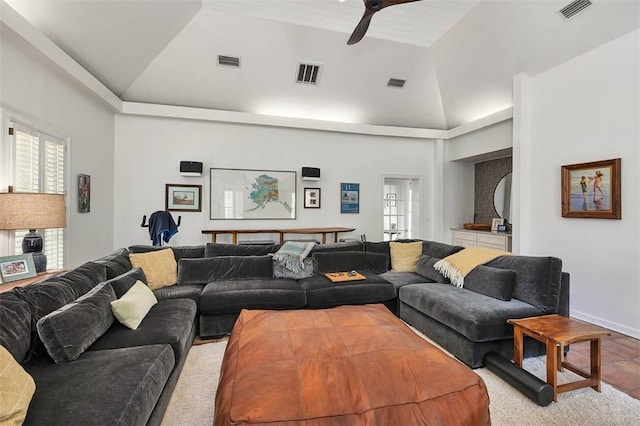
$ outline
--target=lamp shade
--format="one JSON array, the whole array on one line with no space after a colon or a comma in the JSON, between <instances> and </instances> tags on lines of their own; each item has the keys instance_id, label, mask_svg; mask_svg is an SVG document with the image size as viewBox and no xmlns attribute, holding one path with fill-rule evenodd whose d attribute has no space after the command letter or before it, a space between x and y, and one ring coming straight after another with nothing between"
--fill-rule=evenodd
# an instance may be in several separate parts
<instances>
[{"instance_id":1,"label":"lamp shade","mask_svg":"<svg viewBox=\"0 0 640 426\"><path fill-rule=\"evenodd\" d=\"M7 193L0 193L0 229L4 230L39 229L62 228L66 227L66 211L64 195L60 194L34 193L24 193L11 192Z\"/></svg>"}]
</instances>

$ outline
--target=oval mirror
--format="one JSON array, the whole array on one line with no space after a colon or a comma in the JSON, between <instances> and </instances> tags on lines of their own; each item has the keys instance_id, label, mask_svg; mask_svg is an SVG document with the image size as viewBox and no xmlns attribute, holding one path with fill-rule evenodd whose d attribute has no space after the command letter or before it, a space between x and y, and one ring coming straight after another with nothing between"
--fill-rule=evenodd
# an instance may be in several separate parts
<instances>
[{"instance_id":1,"label":"oval mirror","mask_svg":"<svg viewBox=\"0 0 640 426\"><path fill-rule=\"evenodd\" d=\"M496 211L501 218L505 219L506 222L510 222L511 202L511 185L512 173L508 173L499 181L494 190L494 207Z\"/></svg>"}]
</instances>

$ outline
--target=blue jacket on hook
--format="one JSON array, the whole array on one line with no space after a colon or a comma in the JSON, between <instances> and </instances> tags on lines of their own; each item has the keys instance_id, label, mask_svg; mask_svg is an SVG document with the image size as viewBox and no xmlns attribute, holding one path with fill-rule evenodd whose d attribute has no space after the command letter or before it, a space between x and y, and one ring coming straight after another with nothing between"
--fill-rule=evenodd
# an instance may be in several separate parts
<instances>
[{"instance_id":1,"label":"blue jacket on hook","mask_svg":"<svg viewBox=\"0 0 640 426\"><path fill-rule=\"evenodd\" d=\"M166 211L155 211L149 218L149 234L154 246L161 246L163 241L166 243L179 231L175 223L171 214Z\"/></svg>"}]
</instances>

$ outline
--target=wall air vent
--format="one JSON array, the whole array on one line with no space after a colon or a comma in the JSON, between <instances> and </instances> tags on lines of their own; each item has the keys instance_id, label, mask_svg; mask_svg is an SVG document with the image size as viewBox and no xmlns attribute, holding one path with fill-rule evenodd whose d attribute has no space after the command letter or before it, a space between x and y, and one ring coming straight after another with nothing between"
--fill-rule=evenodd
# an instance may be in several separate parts
<instances>
[{"instance_id":1,"label":"wall air vent","mask_svg":"<svg viewBox=\"0 0 640 426\"><path fill-rule=\"evenodd\" d=\"M317 82L320 68L320 64L298 63L297 75L296 82L302 84L313 85L317 85Z\"/></svg>"},{"instance_id":2,"label":"wall air vent","mask_svg":"<svg viewBox=\"0 0 640 426\"><path fill-rule=\"evenodd\" d=\"M562 16L567 20L568 20L574 17L578 14L584 11L588 8L594 5L594 2L590 0L575 0L568 4L557 12Z\"/></svg>"},{"instance_id":3,"label":"wall air vent","mask_svg":"<svg viewBox=\"0 0 640 426\"><path fill-rule=\"evenodd\" d=\"M222 66L226 66L238 68L240 67L240 58L236 57L220 55L218 55L218 65Z\"/></svg>"},{"instance_id":4,"label":"wall air vent","mask_svg":"<svg viewBox=\"0 0 640 426\"><path fill-rule=\"evenodd\" d=\"M390 78L387 84L388 87L400 88L404 88L403 87L406 82L406 80L400 79Z\"/></svg>"}]
</instances>

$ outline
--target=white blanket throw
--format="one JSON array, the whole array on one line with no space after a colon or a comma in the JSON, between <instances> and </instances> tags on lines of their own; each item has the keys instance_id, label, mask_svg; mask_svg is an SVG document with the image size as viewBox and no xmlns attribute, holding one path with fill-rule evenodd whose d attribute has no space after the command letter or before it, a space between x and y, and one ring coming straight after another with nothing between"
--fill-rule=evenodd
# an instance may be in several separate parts
<instances>
[{"instance_id":1,"label":"white blanket throw","mask_svg":"<svg viewBox=\"0 0 640 426\"><path fill-rule=\"evenodd\" d=\"M295 273L299 273L304 267L304 260L316 244L315 242L293 242L289 241L284 243L284 244L273 257L276 260L289 270Z\"/></svg>"}]
</instances>

